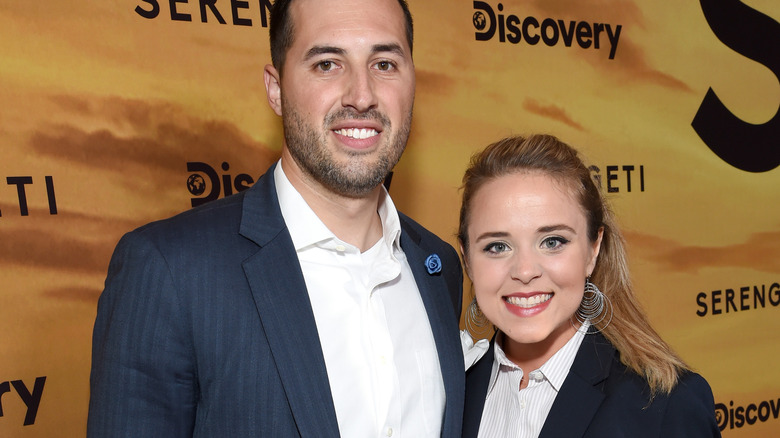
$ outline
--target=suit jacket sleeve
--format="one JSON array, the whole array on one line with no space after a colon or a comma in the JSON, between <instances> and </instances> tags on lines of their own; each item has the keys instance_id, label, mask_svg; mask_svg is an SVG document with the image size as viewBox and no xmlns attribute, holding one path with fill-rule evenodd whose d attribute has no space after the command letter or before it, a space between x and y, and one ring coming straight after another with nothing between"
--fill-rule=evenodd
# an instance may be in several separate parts
<instances>
[{"instance_id":1,"label":"suit jacket sleeve","mask_svg":"<svg viewBox=\"0 0 780 438\"><path fill-rule=\"evenodd\" d=\"M99 300L93 339L93 357L90 381L91 389L87 436L92 437L183 437L192 435L197 397L193 353L190 345L184 307L179 305L179 295L164 258L157 247L141 232L137 231L124 236L117 247L111 260L104 290Z\"/></svg>"},{"instance_id":2,"label":"suit jacket sleeve","mask_svg":"<svg viewBox=\"0 0 780 438\"><path fill-rule=\"evenodd\" d=\"M696 438L703 438L720 437L721 435L715 416L714 398L710 386L699 374L689 373L682 377L680 381L671 394L663 419L660 436Z\"/></svg>"}]
</instances>

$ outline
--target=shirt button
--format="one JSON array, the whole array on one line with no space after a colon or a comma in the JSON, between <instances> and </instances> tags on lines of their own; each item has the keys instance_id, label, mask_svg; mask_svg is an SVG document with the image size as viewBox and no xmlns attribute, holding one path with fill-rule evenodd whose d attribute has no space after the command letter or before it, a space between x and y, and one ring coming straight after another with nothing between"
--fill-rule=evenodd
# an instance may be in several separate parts
<instances>
[{"instance_id":1,"label":"shirt button","mask_svg":"<svg viewBox=\"0 0 780 438\"><path fill-rule=\"evenodd\" d=\"M386 432L386 434L389 438L390 437L393 435L393 430L392 428L388 428Z\"/></svg>"},{"instance_id":2,"label":"shirt button","mask_svg":"<svg viewBox=\"0 0 780 438\"><path fill-rule=\"evenodd\" d=\"M526 407L526 400L521 400L520 404L520 408L523 409L527 408Z\"/></svg>"},{"instance_id":3,"label":"shirt button","mask_svg":"<svg viewBox=\"0 0 780 438\"><path fill-rule=\"evenodd\" d=\"M346 251L346 247L343 245L338 244L335 248L338 252L342 252Z\"/></svg>"}]
</instances>

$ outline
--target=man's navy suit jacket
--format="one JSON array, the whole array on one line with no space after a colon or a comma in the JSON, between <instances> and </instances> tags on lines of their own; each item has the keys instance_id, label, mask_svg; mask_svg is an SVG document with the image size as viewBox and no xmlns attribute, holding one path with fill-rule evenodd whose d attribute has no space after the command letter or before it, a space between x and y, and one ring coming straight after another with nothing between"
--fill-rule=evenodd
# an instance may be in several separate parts
<instances>
[{"instance_id":1,"label":"man's navy suit jacket","mask_svg":"<svg viewBox=\"0 0 780 438\"><path fill-rule=\"evenodd\" d=\"M88 437L338 437L339 432L318 333L299 262L279 207L272 168L250 190L198 207L167 220L152 223L125 235L119 242L110 263L104 291L99 300L94 333ZM458 325L462 292L462 272L455 249L401 214L401 244L411 267L431 324L441 367L446 397L442 437L460 437L464 397L464 372ZM442 272L429 275L424 260L434 252L441 258Z\"/></svg>"},{"instance_id":2,"label":"man's navy suit jacket","mask_svg":"<svg viewBox=\"0 0 780 438\"><path fill-rule=\"evenodd\" d=\"M599 333L589 333L582 342L571 368L554 401L539 436L544 438L709 438L721 436L716 420L713 396L708 383L699 375L691 372L684 374L671 394L657 394L651 403L649 388L645 380L621 363L617 350ZM494 358L495 338L488 351L467 373L466 401L463 432L463 438L477 438Z\"/></svg>"}]
</instances>

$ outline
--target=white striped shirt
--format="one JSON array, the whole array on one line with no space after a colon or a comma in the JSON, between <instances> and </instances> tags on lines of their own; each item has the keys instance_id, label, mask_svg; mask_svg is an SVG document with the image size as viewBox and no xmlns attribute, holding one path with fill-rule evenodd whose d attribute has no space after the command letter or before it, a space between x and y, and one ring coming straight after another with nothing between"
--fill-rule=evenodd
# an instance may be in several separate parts
<instances>
[{"instance_id":1,"label":"white striped shirt","mask_svg":"<svg viewBox=\"0 0 780 438\"><path fill-rule=\"evenodd\" d=\"M586 324L581 331L577 331L568 342L538 369L528 373L528 387L519 390L524 372L507 358L500 345L504 335L500 333L495 345L493 366L479 431L478 438L534 438L538 437L557 394L567 376L587 329Z\"/></svg>"}]
</instances>

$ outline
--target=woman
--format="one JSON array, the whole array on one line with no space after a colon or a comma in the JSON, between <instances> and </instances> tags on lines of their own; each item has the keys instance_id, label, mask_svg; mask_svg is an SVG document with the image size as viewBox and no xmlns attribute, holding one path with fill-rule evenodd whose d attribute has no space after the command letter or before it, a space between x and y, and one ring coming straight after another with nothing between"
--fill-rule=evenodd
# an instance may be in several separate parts
<instances>
[{"instance_id":1,"label":"woman","mask_svg":"<svg viewBox=\"0 0 780 438\"><path fill-rule=\"evenodd\" d=\"M485 355L467 371L466 408L464 418L464 437L632 437L719 437L711 388L701 376L692 372L650 326L630 283L623 240L598 188L575 150L548 134L503 139L474 156L465 175L458 237L467 272L472 281L476 297L468 311L467 322L484 316L498 330Z\"/></svg>"}]
</instances>

